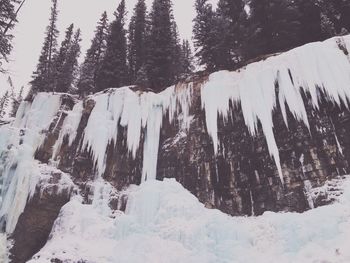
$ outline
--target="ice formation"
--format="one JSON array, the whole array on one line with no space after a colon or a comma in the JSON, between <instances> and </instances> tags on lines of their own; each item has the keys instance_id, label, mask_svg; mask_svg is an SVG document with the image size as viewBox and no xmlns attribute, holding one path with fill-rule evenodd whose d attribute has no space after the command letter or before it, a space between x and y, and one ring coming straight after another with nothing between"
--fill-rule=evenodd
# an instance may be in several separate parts
<instances>
[{"instance_id":1,"label":"ice formation","mask_svg":"<svg viewBox=\"0 0 350 263\"><path fill-rule=\"evenodd\" d=\"M105 159L107 146L111 143L117 141L118 131L119 125L123 127L127 128L127 143L128 149L134 158L135 157L141 141L141 131L145 128L145 136L143 162L142 181L149 179L155 179L156 173L160 135L160 131L163 121L163 117L167 116L171 122L175 116L179 117L183 126L189 127L190 118L189 113L191 91L191 87L184 86L178 87L173 86L158 94L147 92L134 91L129 87L111 90L93 97L96 103L95 107L92 111L86 128L84 132L83 148L88 148L92 153L99 176L103 174L106 164Z\"/></svg>"},{"instance_id":2,"label":"ice formation","mask_svg":"<svg viewBox=\"0 0 350 263\"><path fill-rule=\"evenodd\" d=\"M264 61L253 63L238 71L233 72L223 71L212 74L202 89L202 106L205 110L208 133L212 138L216 154L220 144L218 136L218 115L227 120L230 113L230 100L234 105L241 104L245 122L252 136L256 134L259 121L265 135L269 151L274 159L282 181L283 177L278 148L273 131L274 125L272 115L279 102L285 123L288 127L286 105L297 120L302 121L309 128L309 124L302 96L302 91L310 93L314 108L319 108L318 88L322 90L338 105L344 103L347 107L350 96L350 57L339 48L339 44L350 51L350 35L342 38L334 38L321 43L311 43L282 54L268 58ZM276 95L276 82L278 85L279 91L278 98Z\"/></svg>"},{"instance_id":3,"label":"ice formation","mask_svg":"<svg viewBox=\"0 0 350 263\"><path fill-rule=\"evenodd\" d=\"M256 262L265 263L326 262L349 263L350 253L348 246L350 239L350 180L341 183L345 193L340 199L339 203L311 210L302 214L294 213L266 213L262 216L249 218L243 217L231 217L217 210L208 209L178 183L173 179L162 182L156 181L148 181L130 192L126 213L111 217L90 205L82 205L79 199L74 199L63 208L51 234L52 237L41 251L29 262L34 263L46 262L56 257L63 261L116 262L122 263L155 262L171 263L182 262L224 263L233 262L237 263Z\"/></svg>"},{"instance_id":4,"label":"ice formation","mask_svg":"<svg viewBox=\"0 0 350 263\"><path fill-rule=\"evenodd\" d=\"M43 131L47 130L53 119L57 113L60 105L60 96L41 93L37 95L32 103L26 102L22 103L20 107L14 124L0 127L0 139L1 159L0 168L2 176L1 177L2 182L0 192L0 219L6 221L6 232L11 233L15 228L18 218L24 209L28 198L34 193L39 173L34 161L34 154L45 138Z\"/></svg>"},{"instance_id":5,"label":"ice formation","mask_svg":"<svg viewBox=\"0 0 350 263\"><path fill-rule=\"evenodd\" d=\"M83 102L78 102L73 108L73 110L68 112L68 113L62 125L62 128L60 132L59 137L55 144L53 148L53 159L57 158L58 151L61 147L64 139L67 135L68 137L68 145L71 146L76 137L78 128L81 120L83 109Z\"/></svg>"}]
</instances>

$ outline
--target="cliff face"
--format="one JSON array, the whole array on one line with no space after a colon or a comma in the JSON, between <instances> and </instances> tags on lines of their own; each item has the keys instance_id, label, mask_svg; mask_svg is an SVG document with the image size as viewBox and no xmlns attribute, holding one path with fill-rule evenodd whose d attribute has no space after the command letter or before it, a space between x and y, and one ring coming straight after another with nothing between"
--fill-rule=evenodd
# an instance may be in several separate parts
<instances>
[{"instance_id":1,"label":"cliff face","mask_svg":"<svg viewBox=\"0 0 350 263\"><path fill-rule=\"evenodd\" d=\"M301 212L332 202L332 194L313 190L323 185L330 180L349 173L350 149L350 114L349 109L350 87L350 37L331 39L323 43L314 43L248 66L236 72L221 71L208 76L195 77L157 94L140 91L133 87L113 89L89 97L82 101L65 94L38 94L32 101L21 104L15 122L0 127L0 223L9 240L14 239L11 258L13 262L25 262L43 247L62 206L68 202L73 195L81 195L83 204L96 204L105 190L101 185L111 184L107 191L109 208L124 211L128 197L120 192L132 185L156 179L174 178L201 201L208 208L216 208L230 215L260 215L267 211L294 211ZM339 189L333 186L338 195Z\"/></svg>"}]
</instances>

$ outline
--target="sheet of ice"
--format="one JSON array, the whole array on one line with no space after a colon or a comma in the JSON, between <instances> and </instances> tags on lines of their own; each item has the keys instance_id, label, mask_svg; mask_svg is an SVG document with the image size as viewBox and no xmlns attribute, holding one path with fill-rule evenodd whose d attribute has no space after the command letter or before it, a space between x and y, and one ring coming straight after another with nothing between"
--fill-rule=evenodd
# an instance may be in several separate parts
<instances>
[{"instance_id":1,"label":"sheet of ice","mask_svg":"<svg viewBox=\"0 0 350 263\"><path fill-rule=\"evenodd\" d=\"M145 129L144 156L142 176L143 180L150 179L155 179L158 156L160 133L164 116L168 117L170 121L177 117L180 122L184 127L189 128L190 119L189 112L191 104L191 97L192 87L180 87L176 88L173 86L157 94L150 92L133 91L131 87L127 87L116 89L112 89L107 92L90 97L95 100L96 104L91 114L86 128L84 132L83 148L86 148L92 152L99 178L104 172L106 163L105 162L107 146L113 141L115 143L118 137L118 126L127 128L127 146L130 153L135 158L140 145L141 137L141 131Z\"/></svg>"},{"instance_id":2,"label":"sheet of ice","mask_svg":"<svg viewBox=\"0 0 350 263\"><path fill-rule=\"evenodd\" d=\"M208 210L190 193L174 180L156 181L147 181L130 193L126 213L113 218L102 213L92 205L82 205L79 199L73 200L63 208L51 234L51 238L42 250L29 262L34 263L48 262L53 257L74 262L82 261L111 263L116 262L122 263L155 262L168 263L172 262L237 263L258 262L263 263L320 263L327 262L346 263L350 262L350 253L348 246L350 239L350 179L341 184L345 191L344 195L340 197L339 202L332 205L311 210L302 214L292 213L266 213L262 216L249 218L243 217L231 217L216 210Z\"/></svg>"},{"instance_id":3,"label":"sheet of ice","mask_svg":"<svg viewBox=\"0 0 350 263\"><path fill-rule=\"evenodd\" d=\"M62 128L60 132L59 137L54 146L53 154L52 158L55 159L62 145L63 141L66 136L68 136L68 145L71 146L75 139L77 134L77 130L79 126L82 117L83 109L83 102L81 101L82 102L78 102L68 114L65 119L62 125Z\"/></svg>"},{"instance_id":4,"label":"sheet of ice","mask_svg":"<svg viewBox=\"0 0 350 263\"><path fill-rule=\"evenodd\" d=\"M203 86L201 94L202 106L205 110L207 129L213 141L215 155L220 144L218 136L218 116L227 119L230 114L230 101L235 105L241 104L245 122L250 132L254 137L259 121L265 135L269 151L275 161L282 183L283 177L278 148L273 130L272 114L279 102L284 120L288 127L286 105L297 120L302 121L309 128L309 123L301 93L301 89L310 93L314 107L319 108L318 88L322 89L338 106L343 102L347 105L347 101L350 97L350 58L337 46L340 39L350 49L350 35L342 38L333 38L321 43L311 43L276 56L270 57L263 61L250 64L241 70L234 72L223 71L212 74ZM277 98L276 96L276 82L280 90Z\"/></svg>"},{"instance_id":5,"label":"sheet of ice","mask_svg":"<svg viewBox=\"0 0 350 263\"><path fill-rule=\"evenodd\" d=\"M34 192L36 184L38 181L38 171L34 161L34 153L42 143L45 137L45 132L58 112L60 105L60 96L46 93L39 93L32 103L27 102L23 102L19 109L16 119L13 124L0 127L0 160L1 181L0 194L0 223L6 222L6 233L12 233L15 228L18 219L25 207L27 200Z\"/></svg>"}]
</instances>

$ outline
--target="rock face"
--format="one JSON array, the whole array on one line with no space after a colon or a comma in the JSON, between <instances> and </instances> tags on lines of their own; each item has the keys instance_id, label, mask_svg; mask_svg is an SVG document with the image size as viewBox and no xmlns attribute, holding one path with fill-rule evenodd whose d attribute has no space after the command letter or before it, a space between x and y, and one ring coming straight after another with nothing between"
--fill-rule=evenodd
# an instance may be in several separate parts
<instances>
[{"instance_id":1,"label":"rock face","mask_svg":"<svg viewBox=\"0 0 350 263\"><path fill-rule=\"evenodd\" d=\"M104 180L118 190L152 179L175 178L209 208L216 208L230 215L260 215L267 211L292 211L301 212L327 203L324 198L314 194L313 189L323 186L325 181L349 173L350 149L350 114L349 110L350 86L350 58L343 51L350 47L350 37L342 39L333 39L323 44L318 43L251 66L238 72L222 72L217 74L223 81L215 82L211 76L195 76L158 94L150 93L128 88L112 89L89 97L82 101L66 95L61 96L54 116L46 127L37 125L37 134L40 139L33 157L42 164L55 168L46 174L44 182L37 185L28 202L20 216L13 232L7 234L14 239L11 262L24 262L29 259L45 244L53 224L62 206L68 202L75 188L83 198L83 202L91 204L96 187L95 181ZM306 66L315 67L320 75L318 82L316 73L311 77L293 66L301 62L301 54L317 47L320 52L330 50L331 54ZM0 150L4 157L17 142L19 150L24 140L22 135L28 133L29 124L17 124L28 118L24 110L18 116L13 128L21 134L15 141ZM123 210L127 198L123 196L121 200L113 199L110 204L112 208ZM61 174L69 174L72 183L61 189ZM44 98L26 105L33 111L43 103ZM208 109L208 102L217 100L216 96L228 99L218 101L213 108ZM212 98L203 95L212 85L215 89ZM4 178L11 178L5 163L3 171ZM327 69L334 73L328 78L321 76ZM248 81L255 77L258 93L254 92L254 85ZM10 217L5 211L2 215L5 226ZM9 123L1 132L8 134L5 129L12 129ZM240 86L239 81L245 79L245 85ZM0 192L4 198L8 191ZM228 91L227 96L219 93Z\"/></svg>"}]
</instances>

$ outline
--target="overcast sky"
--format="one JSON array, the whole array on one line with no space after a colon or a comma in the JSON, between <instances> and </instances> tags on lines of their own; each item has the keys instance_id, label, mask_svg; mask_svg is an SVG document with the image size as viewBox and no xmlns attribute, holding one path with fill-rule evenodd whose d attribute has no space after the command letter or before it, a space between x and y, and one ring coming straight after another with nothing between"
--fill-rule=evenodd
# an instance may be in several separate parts
<instances>
[{"instance_id":1,"label":"overcast sky","mask_svg":"<svg viewBox=\"0 0 350 263\"><path fill-rule=\"evenodd\" d=\"M18 18L19 22L13 32L15 36L14 43L14 48L10 57L11 62L8 67L10 75L17 90L22 86L27 86L31 78L31 73L35 70L44 39L50 13L51 0L27 0L20 13ZM72 23L81 28L83 36L82 48L83 54L89 46L97 23L103 11L107 11L111 20L113 19L112 15L121 0L58 0L59 13L58 22L58 28L60 32L60 42L68 25ZM192 21L195 15L194 4L195 0L173 0L174 6L174 14L182 38L192 39ZM3 74L0 77L0 95L8 88L7 80L8 76ZM131 16L133 8L137 0L126 0L128 12L128 16ZM153 0L146 0L149 9ZM217 0L210 0L214 5Z\"/></svg>"}]
</instances>

